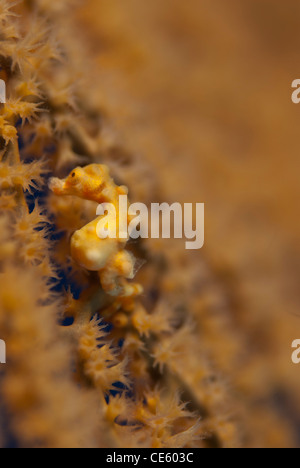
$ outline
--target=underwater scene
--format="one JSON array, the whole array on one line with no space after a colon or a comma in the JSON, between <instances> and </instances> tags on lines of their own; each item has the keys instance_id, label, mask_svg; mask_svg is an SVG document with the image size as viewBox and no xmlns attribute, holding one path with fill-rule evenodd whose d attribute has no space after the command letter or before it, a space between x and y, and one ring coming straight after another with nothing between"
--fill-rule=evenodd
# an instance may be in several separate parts
<instances>
[{"instance_id":1,"label":"underwater scene","mask_svg":"<svg viewBox=\"0 0 300 468\"><path fill-rule=\"evenodd\" d=\"M117 458L118 450L181 450L183 455L204 448L300 448L300 256L299 189L300 149L300 5L298 1L260 0L43 0L0 0L0 448L95 448L115 450L106 462L140 464L142 458ZM192 461L173 457L159 462Z\"/></svg>"}]
</instances>

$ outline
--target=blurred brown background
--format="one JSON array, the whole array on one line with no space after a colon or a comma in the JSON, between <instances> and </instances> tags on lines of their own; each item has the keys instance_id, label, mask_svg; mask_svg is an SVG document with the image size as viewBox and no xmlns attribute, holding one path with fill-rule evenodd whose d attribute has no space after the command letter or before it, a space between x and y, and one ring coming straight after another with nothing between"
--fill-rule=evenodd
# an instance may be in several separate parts
<instances>
[{"instance_id":1,"label":"blurred brown background","mask_svg":"<svg viewBox=\"0 0 300 468\"><path fill-rule=\"evenodd\" d=\"M150 0L85 0L77 22L87 36L95 68L89 72L95 76L95 98L109 113L128 148L150 161L159 177L166 200L206 202L206 245L199 255L204 258L230 297L236 327L247 332L249 351L257 364L254 374L257 400L263 405L278 404L283 418L292 426L297 438L300 418L300 368L291 363L291 342L300 336L299 242L300 226L298 221L299 181L299 142L300 108L291 102L291 82L300 76L300 3L295 0L226 0ZM243 368L234 380L243 380Z\"/></svg>"}]
</instances>

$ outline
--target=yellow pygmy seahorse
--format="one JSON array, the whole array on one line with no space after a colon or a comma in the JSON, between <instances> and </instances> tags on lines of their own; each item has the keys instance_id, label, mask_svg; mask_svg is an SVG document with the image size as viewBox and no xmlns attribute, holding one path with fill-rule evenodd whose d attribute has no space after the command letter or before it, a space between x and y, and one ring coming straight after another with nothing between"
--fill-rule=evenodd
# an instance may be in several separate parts
<instances>
[{"instance_id":1,"label":"yellow pygmy seahorse","mask_svg":"<svg viewBox=\"0 0 300 468\"><path fill-rule=\"evenodd\" d=\"M110 295L118 297L134 297L140 295L143 291L142 286L128 282L129 279L133 279L135 274L135 260L133 255L125 250L128 239L118 237L114 238L101 239L97 234L97 227L99 222L102 217L97 217L96 219L79 230L74 233L71 239L71 254L73 259L82 267L90 271L97 271L104 291ZM70 195L79 197L83 199L97 202L98 204L109 203L113 204L116 210L117 218L116 223L119 218L119 196L128 194L128 189L124 186L117 186L114 182L110 175L108 167L104 165L92 164L83 168L79 167L73 170L67 178L63 180L56 178L51 178L49 184L50 189L57 195L62 196Z\"/></svg>"}]
</instances>

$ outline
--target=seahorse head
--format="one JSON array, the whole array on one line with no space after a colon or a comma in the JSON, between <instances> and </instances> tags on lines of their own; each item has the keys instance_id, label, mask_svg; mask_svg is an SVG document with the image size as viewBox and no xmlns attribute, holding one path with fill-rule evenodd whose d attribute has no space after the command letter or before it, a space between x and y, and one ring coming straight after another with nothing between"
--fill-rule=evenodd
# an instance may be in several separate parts
<instances>
[{"instance_id":1,"label":"seahorse head","mask_svg":"<svg viewBox=\"0 0 300 468\"><path fill-rule=\"evenodd\" d=\"M79 167L73 170L65 179L51 178L49 184L50 189L57 195L73 195L84 199L98 201L104 191L113 187L116 187L110 176L108 167L104 165L92 164L83 168Z\"/></svg>"}]
</instances>

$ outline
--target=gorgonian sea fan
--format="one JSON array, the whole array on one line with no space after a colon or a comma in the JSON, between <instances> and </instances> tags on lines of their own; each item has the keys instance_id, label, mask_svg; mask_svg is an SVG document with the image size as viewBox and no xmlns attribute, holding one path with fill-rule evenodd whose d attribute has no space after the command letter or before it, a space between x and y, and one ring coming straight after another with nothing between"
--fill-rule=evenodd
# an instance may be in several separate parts
<instances>
[{"instance_id":1,"label":"gorgonian sea fan","mask_svg":"<svg viewBox=\"0 0 300 468\"><path fill-rule=\"evenodd\" d=\"M7 364L0 374L0 441L2 446L41 447L235 447L241 444L243 432L237 422L235 397L223 376L222 362L230 359L232 333L222 325L222 319L196 313L203 298L195 285L203 273L202 266L196 267L186 259L183 273L181 256L171 241L167 253L154 243L142 242L129 245L132 255L144 264L138 279L145 293L126 297L109 295L109 289L101 286L111 271L107 265L99 282L98 274L83 269L72 257L69 244L73 234L95 218L96 202L70 196L58 197L47 189L48 176L63 178L78 166L101 165L109 168L117 185L126 184L133 200L148 202L151 193L160 198L158 178L148 163L124 148L112 130L110 119L96 101L87 84L89 64L75 31L74 2L57 0L27 0L15 2L0 0L0 78L6 82L7 101L0 110L0 338L5 339L8 351ZM206 285L214 290L214 301L222 294L206 272ZM211 360L211 351L217 337L221 340L218 356Z\"/></svg>"}]
</instances>

